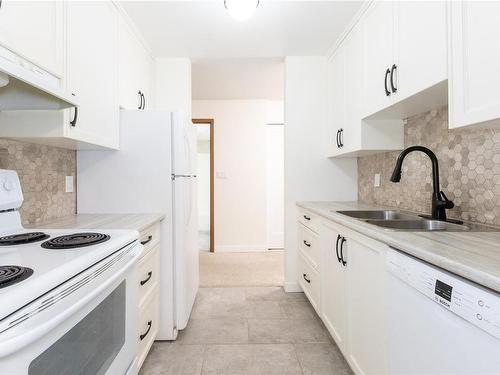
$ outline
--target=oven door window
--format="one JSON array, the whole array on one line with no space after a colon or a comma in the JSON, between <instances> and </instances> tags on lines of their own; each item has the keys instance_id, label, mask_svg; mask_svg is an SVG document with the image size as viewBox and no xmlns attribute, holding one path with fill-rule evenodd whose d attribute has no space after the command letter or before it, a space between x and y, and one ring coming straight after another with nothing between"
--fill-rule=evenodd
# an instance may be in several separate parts
<instances>
[{"instance_id":1,"label":"oven door window","mask_svg":"<svg viewBox=\"0 0 500 375\"><path fill-rule=\"evenodd\" d=\"M124 280L118 287L76 325L51 346L31 362L28 372L29 375L47 375L51 374L86 375L104 374L110 366L124 344L126 331L126 304L126 284Z\"/></svg>"}]
</instances>

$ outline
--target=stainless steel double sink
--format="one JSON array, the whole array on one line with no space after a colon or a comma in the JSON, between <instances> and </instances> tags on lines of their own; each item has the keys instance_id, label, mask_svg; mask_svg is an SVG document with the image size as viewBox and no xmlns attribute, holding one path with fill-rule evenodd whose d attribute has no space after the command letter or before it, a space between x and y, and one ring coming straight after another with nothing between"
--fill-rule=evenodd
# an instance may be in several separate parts
<instances>
[{"instance_id":1,"label":"stainless steel double sink","mask_svg":"<svg viewBox=\"0 0 500 375\"><path fill-rule=\"evenodd\" d=\"M482 232L483 231L496 231L498 229L484 225L476 224L460 224L435 220L426 219L414 214L398 211L400 210L343 210L334 212L361 220L365 222L388 230L399 231L418 232L441 231L453 232L474 231Z\"/></svg>"}]
</instances>

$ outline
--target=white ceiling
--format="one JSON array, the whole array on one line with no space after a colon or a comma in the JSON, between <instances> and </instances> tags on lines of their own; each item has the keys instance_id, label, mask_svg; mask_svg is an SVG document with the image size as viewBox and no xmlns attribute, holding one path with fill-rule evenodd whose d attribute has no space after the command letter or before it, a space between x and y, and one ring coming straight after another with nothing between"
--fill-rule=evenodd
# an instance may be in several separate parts
<instances>
[{"instance_id":1,"label":"white ceiling","mask_svg":"<svg viewBox=\"0 0 500 375\"><path fill-rule=\"evenodd\" d=\"M284 65L281 58L276 58L272 59L247 59L213 60L194 62L192 66L192 95L193 99L253 99L282 100L284 96Z\"/></svg>"},{"instance_id":2,"label":"white ceiling","mask_svg":"<svg viewBox=\"0 0 500 375\"><path fill-rule=\"evenodd\" d=\"M188 56L194 61L198 59L211 59L281 57L289 55L322 55L328 51L361 5L361 1L284 1L262 0L253 17L247 22L238 22L232 19L224 8L223 0L209 0L205 1L122 1L122 5L151 47L155 56L173 57Z\"/></svg>"},{"instance_id":3,"label":"white ceiling","mask_svg":"<svg viewBox=\"0 0 500 375\"><path fill-rule=\"evenodd\" d=\"M283 99L284 91L284 76L283 57L297 55L324 55L333 45L361 5L362 1L290 1L262 0L252 19L245 22L238 22L232 19L225 9L222 0L191 1L122 1L121 4L151 48L154 56L167 57L189 56L193 62L192 71L193 99Z\"/></svg>"}]
</instances>

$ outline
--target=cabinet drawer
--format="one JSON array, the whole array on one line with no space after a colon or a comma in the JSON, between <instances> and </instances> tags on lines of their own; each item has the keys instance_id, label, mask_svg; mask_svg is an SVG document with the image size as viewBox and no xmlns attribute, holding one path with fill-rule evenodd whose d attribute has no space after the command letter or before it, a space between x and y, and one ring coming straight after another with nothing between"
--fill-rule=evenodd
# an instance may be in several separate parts
<instances>
[{"instance_id":1,"label":"cabinet drawer","mask_svg":"<svg viewBox=\"0 0 500 375\"><path fill-rule=\"evenodd\" d=\"M302 255L310 261L314 268L318 269L318 267L320 260L320 246L319 239L318 235L313 232L304 226L299 223L299 248L301 251Z\"/></svg>"},{"instance_id":2,"label":"cabinet drawer","mask_svg":"<svg viewBox=\"0 0 500 375\"><path fill-rule=\"evenodd\" d=\"M300 210L299 215L299 222L311 230L317 233L319 232L320 224L320 219L317 215L313 214L306 210Z\"/></svg>"},{"instance_id":3,"label":"cabinet drawer","mask_svg":"<svg viewBox=\"0 0 500 375\"><path fill-rule=\"evenodd\" d=\"M308 298L311 304L320 316L320 279L319 274L302 255L299 255L299 282L304 292Z\"/></svg>"},{"instance_id":4,"label":"cabinet drawer","mask_svg":"<svg viewBox=\"0 0 500 375\"><path fill-rule=\"evenodd\" d=\"M139 309L138 334L138 351L137 355L138 367L140 369L154 341L158 331L159 321L159 295L158 288L155 288L144 305Z\"/></svg>"},{"instance_id":5,"label":"cabinet drawer","mask_svg":"<svg viewBox=\"0 0 500 375\"><path fill-rule=\"evenodd\" d=\"M147 254L140 259L138 267L139 271L139 281L139 306L142 306L147 298L154 288L158 285L159 275L159 258L160 254L159 245L157 244L154 248L150 250Z\"/></svg>"},{"instance_id":6,"label":"cabinet drawer","mask_svg":"<svg viewBox=\"0 0 500 375\"><path fill-rule=\"evenodd\" d=\"M156 245L160 242L160 224L159 222L151 226L140 232L140 242L144 245L144 249L143 256L146 256L149 251Z\"/></svg>"}]
</instances>

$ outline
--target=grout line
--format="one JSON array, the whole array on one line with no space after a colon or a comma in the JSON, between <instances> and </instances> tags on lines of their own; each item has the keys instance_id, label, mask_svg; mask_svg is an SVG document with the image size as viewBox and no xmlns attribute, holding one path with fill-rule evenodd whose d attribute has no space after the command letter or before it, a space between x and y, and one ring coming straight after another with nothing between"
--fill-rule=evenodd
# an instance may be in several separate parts
<instances>
[{"instance_id":1,"label":"grout line","mask_svg":"<svg viewBox=\"0 0 500 375\"><path fill-rule=\"evenodd\" d=\"M292 343L293 347L294 353L297 361L299 365L299 367L301 371L302 375L304 375L304 371L303 366L301 362L297 353L296 346L295 342L293 345Z\"/></svg>"}]
</instances>

